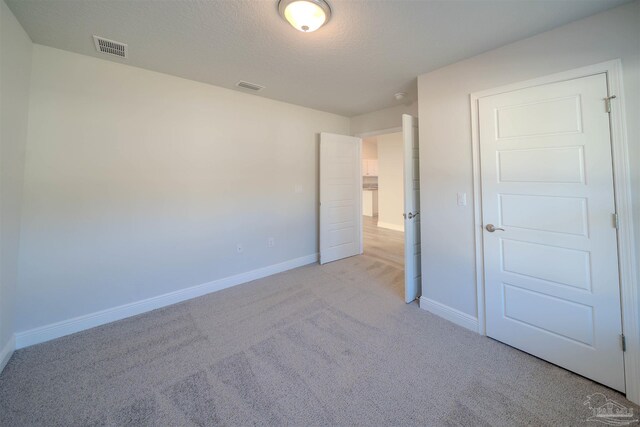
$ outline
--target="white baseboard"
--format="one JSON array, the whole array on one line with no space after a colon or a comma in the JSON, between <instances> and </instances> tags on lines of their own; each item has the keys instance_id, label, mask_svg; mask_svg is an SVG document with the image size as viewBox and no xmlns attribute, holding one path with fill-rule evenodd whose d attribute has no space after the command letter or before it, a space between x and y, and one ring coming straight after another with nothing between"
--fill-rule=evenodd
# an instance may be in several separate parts
<instances>
[{"instance_id":1,"label":"white baseboard","mask_svg":"<svg viewBox=\"0 0 640 427\"><path fill-rule=\"evenodd\" d=\"M19 349L112 322L201 296L207 294L299 267L313 263L318 262L318 254L309 255L224 278L139 301L103 310L21 332L15 333L15 348Z\"/></svg>"},{"instance_id":2,"label":"white baseboard","mask_svg":"<svg viewBox=\"0 0 640 427\"><path fill-rule=\"evenodd\" d=\"M0 374L7 364L14 352L16 348L16 339L14 334L11 337L5 345L0 351Z\"/></svg>"},{"instance_id":3,"label":"white baseboard","mask_svg":"<svg viewBox=\"0 0 640 427\"><path fill-rule=\"evenodd\" d=\"M474 317L455 309L443 304L427 298L421 295L420 300L420 308L421 308L458 325L478 333L478 319Z\"/></svg>"},{"instance_id":4,"label":"white baseboard","mask_svg":"<svg viewBox=\"0 0 640 427\"><path fill-rule=\"evenodd\" d=\"M399 225L383 222L378 221L377 224L378 227L404 232L404 227L403 225Z\"/></svg>"}]
</instances>

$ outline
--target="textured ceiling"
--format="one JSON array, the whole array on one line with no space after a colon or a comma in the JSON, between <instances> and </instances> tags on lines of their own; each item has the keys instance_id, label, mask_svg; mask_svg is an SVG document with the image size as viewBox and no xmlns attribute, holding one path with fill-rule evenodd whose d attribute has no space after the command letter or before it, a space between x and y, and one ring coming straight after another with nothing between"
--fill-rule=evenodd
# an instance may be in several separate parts
<instances>
[{"instance_id":1,"label":"textured ceiling","mask_svg":"<svg viewBox=\"0 0 640 427\"><path fill-rule=\"evenodd\" d=\"M258 95L348 116L364 113L399 104L392 95L403 90L415 98L416 76L454 62L621 4L627 0L461 0L423 1L329 0L333 13L329 24L314 33L304 34L290 27L277 13L277 0L237 0L203 1L173 0L7 0L9 6L35 43L41 44L238 90L234 84L240 79L267 86ZM129 59L122 59L97 53L91 39L94 34L129 44Z\"/></svg>"}]
</instances>

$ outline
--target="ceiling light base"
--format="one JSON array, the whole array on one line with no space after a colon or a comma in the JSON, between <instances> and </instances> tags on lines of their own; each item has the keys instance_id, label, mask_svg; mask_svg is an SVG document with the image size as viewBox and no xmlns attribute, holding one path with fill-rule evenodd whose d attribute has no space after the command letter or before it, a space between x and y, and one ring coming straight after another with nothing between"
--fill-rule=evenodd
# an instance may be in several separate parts
<instances>
[{"instance_id":1,"label":"ceiling light base","mask_svg":"<svg viewBox=\"0 0 640 427\"><path fill-rule=\"evenodd\" d=\"M395 94L394 95L395 99L399 101L402 100L407 97L407 93L405 92L399 92Z\"/></svg>"}]
</instances>

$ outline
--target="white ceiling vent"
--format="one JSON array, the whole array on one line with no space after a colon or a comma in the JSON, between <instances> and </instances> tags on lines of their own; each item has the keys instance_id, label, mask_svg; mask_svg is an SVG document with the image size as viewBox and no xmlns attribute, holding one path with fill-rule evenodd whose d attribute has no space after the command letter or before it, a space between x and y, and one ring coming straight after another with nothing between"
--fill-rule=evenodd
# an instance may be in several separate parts
<instances>
[{"instance_id":1,"label":"white ceiling vent","mask_svg":"<svg viewBox=\"0 0 640 427\"><path fill-rule=\"evenodd\" d=\"M100 52L126 58L128 53L127 44L107 39L94 35L93 37L96 49Z\"/></svg>"},{"instance_id":2,"label":"white ceiling vent","mask_svg":"<svg viewBox=\"0 0 640 427\"><path fill-rule=\"evenodd\" d=\"M236 86L254 91L260 91L266 87L257 84L244 81L239 81L236 85Z\"/></svg>"}]
</instances>

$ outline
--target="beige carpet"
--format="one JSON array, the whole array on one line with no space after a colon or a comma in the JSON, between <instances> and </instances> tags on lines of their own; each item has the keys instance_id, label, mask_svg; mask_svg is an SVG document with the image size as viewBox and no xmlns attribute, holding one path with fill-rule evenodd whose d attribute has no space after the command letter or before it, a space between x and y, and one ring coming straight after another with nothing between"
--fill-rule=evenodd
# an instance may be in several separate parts
<instances>
[{"instance_id":1,"label":"beige carpet","mask_svg":"<svg viewBox=\"0 0 640 427\"><path fill-rule=\"evenodd\" d=\"M600 393L625 405L631 405L621 394L504 345L461 328L419 309L416 304L405 305L402 299L402 271L371 257L360 256L322 266L312 265L16 352L0 378L0 426L160 425L490 425L584 425L593 412L584 403L589 395Z\"/></svg>"}]
</instances>

